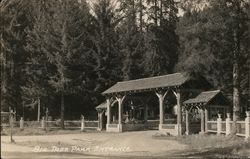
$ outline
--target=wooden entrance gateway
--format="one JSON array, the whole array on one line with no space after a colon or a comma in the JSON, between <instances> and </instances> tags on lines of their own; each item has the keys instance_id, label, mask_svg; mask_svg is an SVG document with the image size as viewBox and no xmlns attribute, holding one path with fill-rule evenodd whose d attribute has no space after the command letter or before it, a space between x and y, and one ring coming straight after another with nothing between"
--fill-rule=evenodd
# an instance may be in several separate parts
<instances>
[{"instance_id":1,"label":"wooden entrance gateway","mask_svg":"<svg viewBox=\"0 0 250 159\"><path fill-rule=\"evenodd\" d=\"M220 90L215 90L213 91L208 91L202 92L197 96L194 98L192 98L183 102L186 112L186 134L197 132L197 129L200 133L204 133L207 132L208 128L207 127L207 121L212 120L217 120L217 115L220 114L223 120L224 119L226 118L226 113L230 112L230 103ZM198 120L197 125L193 124L196 122L196 124ZM198 129L197 128L198 125Z\"/></svg>"},{"instance_id":2,"label":"wooden entrance gateway","mask_svg":"<svg viewBox=\"0 0 250 159\"><path fill-rule=\"evenodd\" d=\"M102 93L106 98L106 117L107 115L106 131L111 132L121 132L129 130L134 130L131 128L131 124L128 124L130 119L133 120L133 111L130 113L133 108L132 104L135 99L141 99L141 103L137 107L137 112L142 115L143 113L144 123L133 124L134 127L137 128L141 126L147 126L148 116L150 116L150 110L155 110L155 104L150 104L151 99L157 98L158 102L158 118L159 122L158 129L161 131L167 132L173 135L182 135L185 130L186 126L185 121L185 110L183 105L183 101L194 97L204 90L208 90L212 87L206 79L200 75L192 75L185 73L176 73L167 75L133 80L121 82L117 83ZM166 115L171 110L173 110L175 115L172 116L170 121ZM101 107L97 108L98 112L103 113L103 111L100 111ZM167 100L165 100L169 97L173 97ZM100 119L102 116L100 114ZM124 108L126 111L125 113Z\"/></svg>"}]
</instances>

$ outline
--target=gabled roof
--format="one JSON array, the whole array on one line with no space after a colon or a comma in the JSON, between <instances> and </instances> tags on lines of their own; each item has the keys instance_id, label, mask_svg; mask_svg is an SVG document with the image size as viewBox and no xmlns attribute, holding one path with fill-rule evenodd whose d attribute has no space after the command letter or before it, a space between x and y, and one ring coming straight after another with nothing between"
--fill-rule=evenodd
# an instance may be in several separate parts
<instances>
[{"instance_id":1,"label":"gabled roof","mask_svg":"<svg viewBox=\"0 0 250 159\"><path fill-rule=\"evenodd\" d=\"M126 81L122 82L119 82L114 85L113 86L102 93L103 95L108 94L121 92L136 91L141 90L146 90L154 88L162 88L179 86L183 84L188 80L190 79L190 76L186 73L173 73L175 74L170 74L166 75L139 79Z\"/></svg>"},{"instance_id":2,"label":"gabled roof","mask_svg":"<svg viewBox=\"0 0 250 159\"><path fill-rule=\"evenodd\" d=\"M194 98L189 99L182 103L186 104L185 105L189 104L200 103L206 104L208 103L216 96L220 93L222 92L219 90L215 90L213 91L208 91L202 92L197 96Z\"/></svg>"}]
</instances>

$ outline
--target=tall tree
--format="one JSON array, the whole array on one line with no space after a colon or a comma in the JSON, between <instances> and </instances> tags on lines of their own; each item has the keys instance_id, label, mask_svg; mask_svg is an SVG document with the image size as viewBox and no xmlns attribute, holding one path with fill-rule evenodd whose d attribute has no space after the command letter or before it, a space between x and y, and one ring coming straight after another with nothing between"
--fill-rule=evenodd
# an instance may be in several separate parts
<instances>
[{"instance_id":1,"label":"tall tree","mask_svg":"<svg viewBox=\"0 0 250 159\"><path fill-rule=\"evenodd\" d=\"M123 66L122 70L123 74L123 79L126 80L135 79L143 76L142 61L142 57L144 45L144 34L142 30L143 28L143 19L140 19L144 16L142 15L143 9L142 3L140 0L138 4L135 0L126 1L128 0L124 1L121 1L120 8L120 12L123 12L124 16L123 21L122 21L120 26L119 27L119 32L121 52L123 56ZM138 13L140 17L139 21L137 21L137 17Z\"/></svg>"},{"instance_id":2,"label":"tall tree","mask_svg":"<svg viewBox=\"0 0 250 159\"><path fill-rule=\"evenodd\" d=\"M152 1L148 1L149 6L149 10L148 17L149 17L147 29L146 39L147 53L146 57L149 68L148 69L149 74L154 75L158 75L166 73L171 73L175 64L177 60L178 38L175 32L176 24L178 20L177 13L178 13L177 4L175 1L171 0L172 1L162 0L154 0Z\"/></svg>"},{"instance_id":3,"label":"tall tree","mask_svg":"<svg viewBox=\"0 0 250 159\"><path fill-rule=\"evenodd\" d=\"M249 32L247 24L247 21L249 21L249 19L247 16L247 14L244 9L248 3L250 6L250 2L246 3L248 1L241 0L239 1L233 0L231 1L227 1L227 4L230 10L231 23L229 23L232 30L233 38L233 122L234 120L233 127L233 131L235 135L237 133L236 126L236 121L239 119L240 115L240 109L241 109L240 105L241 87L240 89L241 77L241 71L244 65L244 63L248 63L246 59L241 67L240 64L243 60L242 58L244 54L245 49L244 48L243 41L249 39L249 36L247 39L243 36L248 32Z\"/></svg>"},{"instance_id":4,"label":"tall tree","mask_svg":"<svg viewBox=\"0 0 250 159\"><path fill-rule=\"evenodd\" d=\"M86 36L86 25L88 12L87 8L83 2L80 4L75 0L69 0L65 1L42 1L49 7L43 7L38 14L32 31L29 32L29 41L34 43L28 44L27 49L32 54L30 61L34 64L39 66L33 68L34 71L42 73L43 76L46 80L48 85L50 86L54 93L60 96L61 109L60 113L61 119L61 127L63 130L64 126L65 95L74 92L75 88L72 83L73 82L72 77L79 77L79 73L72 73L75 72L71 69L75 68L75 65L81 65L79 59L84 56L82 52L84 49L84 36ZM35 80L38 85L40 80L42 80L41 75L39 80Z\"/></svg>"},{"instance_id":5,"label":"tall tree","mask_svg":"<svg viewBox=\"0 0 250 159\"><path fill-rule=\"evenodd\" d=\"M19 0L15 1L12 0L8 1L1 1L0 6L1 12L0 16L1 22L1 33L0 37L1 43L1 54L0 58L1 64L1 109L8 110L8 107L12 107L18 111L22 111L20 103L22 103L21 94L21 86L24 85L25 77L21 75L23 75L23 71L25 67L25 63L27 56L25 50L24 52L24 47L26 43L26 34L24 30L32 25L29 23L31 22L30 15L32 8L30 8L29 2L25 0Z\"/></svg>"},{"instance_id":6,"label":"tall tree","mask_svg":"<svg viewBox=\"0 0 250 159\"><path fill-rule=\"evenodd\" d=\"M181 45L180 50L181 55L179 57L178 68L182 67L182 70L198 72L203 72L212 82L215 86L220 88L227 92L233 98L233 117L235 122L239 118L240 104L240 99L241 87L245 90L246 88L240 86L241 81L240 76L241 69L246 66L249 47L246 43L249 41L249 32L247 24L249 20L247 16L246 11L249 6L249 2L243 1L220 0L218 1L210 1L209 6L200 10L192 10L191 8L187 9L178 26L178 30Z\"/></svg>"},{"instance_id":7,"label":"tall tree","mask_svg":"<svg viewBox=\"0 0 250 159\"><path fill-rule=\"evenodd\" d=\"M122 18L116 13L115 9L116 3L110 0L101 0L93 4L92 10L94 15L93 22L93 34L90 35L93 45L89 60L90 58L93 62L93 71L92 75L89 80L89 84L92 88L93 95L96 97L93 100L96 105L101 98L98 94L99 94L117 81L121 79L121 61L119 51L118 35L116 30L118 25Z\"/></svg>"}]
</instances>

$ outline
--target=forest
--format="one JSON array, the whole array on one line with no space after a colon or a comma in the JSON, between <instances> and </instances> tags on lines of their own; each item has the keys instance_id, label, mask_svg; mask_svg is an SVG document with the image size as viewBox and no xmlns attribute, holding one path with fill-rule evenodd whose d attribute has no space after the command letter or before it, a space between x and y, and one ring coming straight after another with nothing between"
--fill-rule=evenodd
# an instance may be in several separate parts
<instances>
[{"instance_id":1,"label":"forest","mask_svg":"<svg viewBox=\"0 0 250 159\"><path fill-rule=\"evenodd\" d=\"M96 117L95 107L106 99L100 94L117 82L178 72L200 73L217 89L221 89L234 105L238 105L238 111L245 110L250 108L250 13L250 0L244 0L110 0L26 0L1 0L0 5L1 35L0 33L1 91L0 99L1 103L1 111L9 111L9 107L16 111L18 117L22 117L26 120L37 120L37 106L41 105L41 115L44 116L47 108L50 116L69 120L80 119L81 113L88 119Z\"/></svg>"}]
</instances>

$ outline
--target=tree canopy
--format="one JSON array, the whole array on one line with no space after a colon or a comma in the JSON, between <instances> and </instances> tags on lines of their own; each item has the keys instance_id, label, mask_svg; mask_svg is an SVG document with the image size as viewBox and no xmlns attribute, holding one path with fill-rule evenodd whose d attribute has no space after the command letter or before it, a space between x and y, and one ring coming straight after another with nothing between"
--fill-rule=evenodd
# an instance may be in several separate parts
<instances>
[{"instance_id":1,"label":"tree canopy","mask_svg":"<svg viewBox=\"0 0 250 159\"><path fill-rule=\"evenodd\" d=\"M250 104L249 82L250 76L250 60L249 56L250 40L250 0L213 0L195 1L187 0L179 2L172 0L100 0L95 2L82 0L53 0L49 1L45 0L5 0L0 2L1 35L0 33L1 51L0 59L1 65L1 111L7 111L10 107L15 109L19 115L31 120L36 119L35 113L37 102L41 102L43 116L45 112L45 108L49 108L49 114L55 118L79 119L81 114L91 117L96 115L95 107L105 99L100 93L118 81L166 74L181 71L202 73L215 87L226 92L229 98L233 100L234 88L239 88L240 100L239 104L244 111ZM235 68L239 69L238 78L234 79Z\"/></svg>"}]
</instances>

